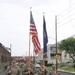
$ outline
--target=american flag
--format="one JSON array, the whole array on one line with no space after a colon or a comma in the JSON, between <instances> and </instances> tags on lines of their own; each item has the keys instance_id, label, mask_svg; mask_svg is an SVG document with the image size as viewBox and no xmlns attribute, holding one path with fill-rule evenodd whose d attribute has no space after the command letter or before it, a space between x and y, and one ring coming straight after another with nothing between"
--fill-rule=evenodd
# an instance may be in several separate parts
<instances>
[{"instance_id":1,"label":"american flag","mask_svg":"<svg viewBox=\"0 0 75 75\"><path fill-rule=\"evenodd\" d=\"M35 54L38 54L41 49L41 46L38 38L38 34L34 21L31 10L30 13L30 33L32 36L32 41L34 46L34 50Z\"/></svg>"}]
</instances>

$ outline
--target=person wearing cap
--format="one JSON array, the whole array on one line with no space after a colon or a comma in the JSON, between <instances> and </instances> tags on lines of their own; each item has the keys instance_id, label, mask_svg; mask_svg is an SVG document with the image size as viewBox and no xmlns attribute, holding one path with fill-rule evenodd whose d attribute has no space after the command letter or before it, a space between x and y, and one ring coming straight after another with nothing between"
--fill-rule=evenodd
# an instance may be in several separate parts
<instances>
[{"instance_id":1,"label":"person wearing cap","mask_svg":"<svg viewBox=\"0 0 75 75\"><path fill-rule=\"evenodd\" d=\"M40 64L41 63L36 63L35 66L34 70L35 68L35 74L33 75L42 75L42 70Z\"/></svg>"},{"instance_id":2,"label":"person wearing cap","mask_svg":"<svg viewBox=\"0 0 75 75\"><path fill-rule=\"evenodd\" d=\"M52 65L51 75L58 75L58 73L56 69L56 66L54 65Z\"/></svg>"},{"instance_id":3,"label":"person wearing cap","mask_svg":"<svg viewBox=\"0 0 75 75\"><path fill-rule=\"evenodd\" d=\"M42 75L46 75L47 73L47 69L44 63L41 64Z\"/></svg>"},{"instance_id":4,"label":"person wearing cap","mask_svg":"<svg viewBox=\"0 0 75 75\"><path fill-rule=\"evenodd\" d=\"M11 63L11 65L7 67L6 74L9 75L20 75L20 71L21 73L19 66L18 67L15 60L14 59Z\"/></svg>"},{"instance_id":5,"label":"person wearing cap","mask_svg":"<svg viewBox=\"0 0 75 75\"><path fill-rule=\"evenodd\" d=\"M33 75L34 75L34 66L31 62L30 64L30 68L29 69L28 63L24 63L26 64L23 64L22 69L22 74L25 75L30 75L28 74Z\"/></svg>"}]
</instances>

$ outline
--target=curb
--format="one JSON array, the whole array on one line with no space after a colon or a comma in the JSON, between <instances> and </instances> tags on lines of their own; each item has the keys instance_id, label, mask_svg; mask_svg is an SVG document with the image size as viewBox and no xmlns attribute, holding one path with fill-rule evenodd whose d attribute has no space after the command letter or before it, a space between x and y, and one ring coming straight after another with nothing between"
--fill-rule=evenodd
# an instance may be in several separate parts
<instances>
[{"instance_id":1,"label":"curb","mask_svg":"<svg viewBox=\"0 0 75 75\"><path fill-rule=\"evenodd\" d=\"M75 72L66 71L64 70L58 69L58 71L66 72L75 74Z\"/></svg>"}]
</instances>

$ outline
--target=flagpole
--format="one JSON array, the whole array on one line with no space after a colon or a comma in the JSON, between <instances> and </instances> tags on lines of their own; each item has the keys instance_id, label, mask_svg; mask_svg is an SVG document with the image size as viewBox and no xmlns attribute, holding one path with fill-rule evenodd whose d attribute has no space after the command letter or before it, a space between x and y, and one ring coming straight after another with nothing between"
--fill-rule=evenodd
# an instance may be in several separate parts
<instances>
[{"instance_id":1,"label":"flagpole","mask_svg":"<svg viewBox=\"0 0 75 75\"><path fill-rule=\"evenodd\" d=\"M34 49L33 52L33 64L35 64L35 58Z\"/></svg>"},{"instance_id":2,"label":"flagpole","mask_svg":"<svg viewBox=\"0 0 75 75\"><path fill-rule=\"evenodd\" d=\"M47 62L47 47L48 39L46 27L46 23L44 14L45 14L43 11L43 65L46 66ZM42 73L45 74L45 72Z\"/></svg>"},{"instance_id":3,"label":"flagpole","mask_svg":"<svg viewBox=\"0 0 75 75\"><path fill-rule=\"evenodd\" d=\"M30 32L29 35L29 52L28 56L29 54L28 59L28 70L29 72L30 64ZM28 74L30 75L30 73Z\"/></svg>"},{"instance_id":4,"label":"flagpole","mask_svg":"<svg viewBox=\"0 0 75 75\"><path fill-rule=\"evenodd\" d=\"M29 52L28 56L29 54L28 59L28 68L30 68L30 31L29 33ZM30 7L30 13L32 8L33 7ZM28 74L30 75L30 73ZM28 70L29 72L29 69Z\"/></svg>"},{"instance_id":5,"label":"flagpole","mask_svg":"<svg viewBox=\"0 0 75 75\"><path fill-rule=\"evenodd\" d=\"M38 38L38 34L35 24L34 19L32 13L32 11L30 11L30 33L32 37L31 36L32 40L32 41L34 49L35 54L39 54L37 53L41 50L41 46ZM31 8L30 7L30 9L31 9Z\"/></svg>"},{"instance_id":6,"label":"flagpole","mask_svg":"<svg viewBox=\"0 0 75 75\"><path fill-rule=\"evenodd\" d=\"M43 61L45 66L47 63L47 47L48 39L46 27L46 23L44 14L45 14L43 11L43 58L44 60ZM46 60L46 61L45 62L45 60Z\"/></svg>"},{"instance_id":7,"label":"flagpole","mask_svg":"<svg viewBox=\"0 0 75 75\"><path fill-rule=\"evenodd\" d=\"M43 46L43 64L45 64L44 57L44 45ZM44 39L44 28L43 30L43 37ZM45 13L43 11L43 17ZM44 43L44 41L43 39L43 45Z\"/></svg>"}]
</instances>

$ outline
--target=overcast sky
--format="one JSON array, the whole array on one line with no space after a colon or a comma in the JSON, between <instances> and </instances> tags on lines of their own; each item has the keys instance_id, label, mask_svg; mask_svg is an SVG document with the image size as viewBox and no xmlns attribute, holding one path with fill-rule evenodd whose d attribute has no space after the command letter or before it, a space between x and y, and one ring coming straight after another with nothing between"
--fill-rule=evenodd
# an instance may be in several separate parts
<instances>
[{"instance_id":1,"label":"overcast sky","mask_svg":"<svg viewBox=\"0 0 75 75\"><path fill-rule=\"evenodd\" d=\"M32 7L33 19L34 17L35 24L38 32L39 38L41 45L41 49L43 46L43 38L42 40L43 34L43 12L45 12L46 25L48 37L50 37L48 42L48 44L55 43L55 15L57 15L57 32L58 30L57 37L57 41L59 41L69 37L75 34L75 24L74 26L75 22L75 0L0 0L0 41L4 46L9 47L10 47L10 44L12 44L12 56L19 56L17 55L21 56L28 55L29 45L29 35L30 19L30 7ZM31 55L33 55L33 46L31 41Z\"/></svg>"}]
</instances>

